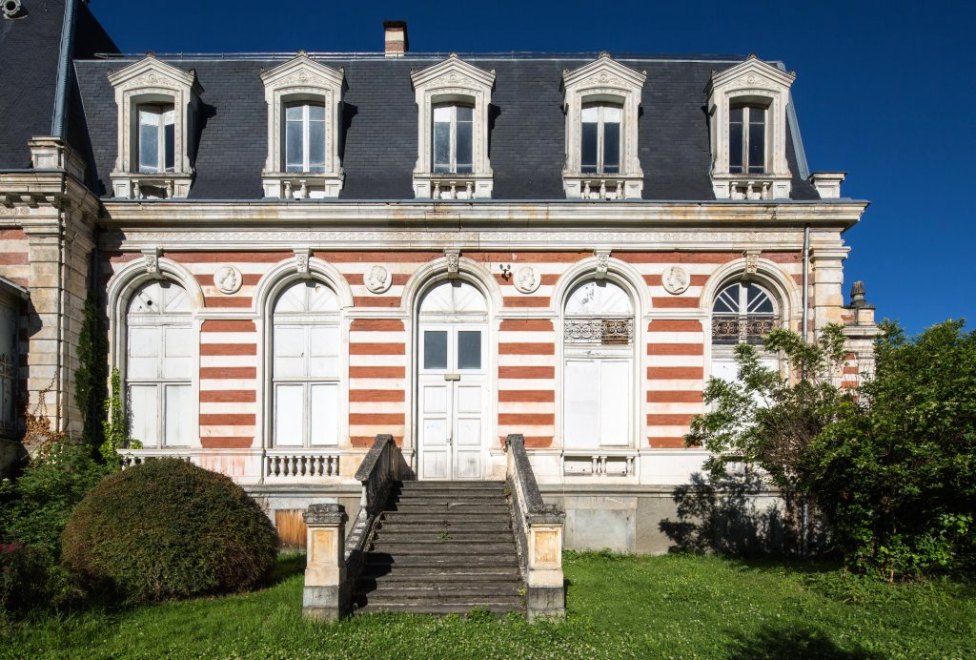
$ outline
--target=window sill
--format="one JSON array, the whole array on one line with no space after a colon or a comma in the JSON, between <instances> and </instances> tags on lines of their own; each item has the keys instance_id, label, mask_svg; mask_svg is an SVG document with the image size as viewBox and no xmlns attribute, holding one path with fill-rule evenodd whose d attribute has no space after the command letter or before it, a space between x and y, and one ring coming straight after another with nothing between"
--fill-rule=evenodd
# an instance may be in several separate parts
<instances>
[{"instance_id":1,"label":"window sill","mask_svg":"<svg viewBox=\"0 0 976 660\"><path fill-rule=\"evenodd\" d=\"M711 178L714 192L716 199L748 200L758 200L789 199L791 191L791 176L786 176L747 174L713 174Z\"/></svg>"},{"instance_id":2,"label":"window sill","mask_svg":"<svg viewBox=\"0 0 976 660\"><path fill-rule=\"evenodd\" d=\"M484 175L468 174L419 174L415 173L413 177L413 185L416 199L454 200L485 199L491 198L493 185L493 178L491 174Z\"/></svg>"},{"instance_id":3,"label":"window sill","mask_svg":"<svg viewBox=\"0 0 976 660\"><path fill-rule=\"evenodd\" d=\"M343 186L344 175L341 171L337 173L314 173L292 172L285 173L271 172L263 172L262 179L265 198L294 199L310 199L337 198Z\"/></svg>"},{"instance_id":4,"label":"window sill","mask_svg":"<svg viewBox=\"0 0 976 660\"><path fill-rule=\"evenodd\" d=\"M158 199L187 198L193 178L193 173L148 173L112 172L111 177L114 197L122 199Z\"/></svg>"},{"instance_id":5,"label":"window sill","mask_svg":"<svg viewBox=\"0 0 976 660\"><path fill-rule=\"evenodd\" d=\"M643 175L628 175L568 174L564 173L563 178L564 189L567 199L602 200L641 199L643 187Z\"/></svg>"}]
</instances>

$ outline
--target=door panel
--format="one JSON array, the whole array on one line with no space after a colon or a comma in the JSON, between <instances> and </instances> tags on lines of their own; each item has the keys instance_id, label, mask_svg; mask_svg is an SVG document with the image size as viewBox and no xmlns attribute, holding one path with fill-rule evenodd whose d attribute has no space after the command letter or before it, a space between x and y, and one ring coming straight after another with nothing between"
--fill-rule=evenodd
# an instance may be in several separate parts
<instances>
[{"instance_id":1,"label":"door panel","mask_svg":"<svg viewBox=\"0 0 976 660\"><path fill-rule=\"evenodd\" d=\"M421 331L418 383L420 475L425 479L479 479L484 477L484 456L486 392L486 376L482 367L484 348L484 331L465 322L449 325L427 324Z\"/></svg>"}]
</instances>

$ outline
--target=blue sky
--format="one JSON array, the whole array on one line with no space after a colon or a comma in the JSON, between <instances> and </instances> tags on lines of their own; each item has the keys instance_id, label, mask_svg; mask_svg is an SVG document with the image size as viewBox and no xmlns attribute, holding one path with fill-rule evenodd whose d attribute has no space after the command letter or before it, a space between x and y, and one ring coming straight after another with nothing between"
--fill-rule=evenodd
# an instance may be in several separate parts
<instances>
[{"instance_id":1,"label":"blue sky","mask_svg":"<svg viewBox=\"0 0 976 660\"><path fill-rule=\"evenodd\" d=\"M357 51L381 51L383 19L408 20L411 50L422 52L564 52L608 50L612 53L673 54L756 54L763 58L781 60L798 73L793 92L810 169L847 171L844 196L872 201L861 223L845 235L852 250L846 266L845 292L856 278L865 281L869 300L878 306L878 315L900 321L912 334L946 318L967 317L971 329L976 321L973 246L976 241L976 219L972 199L976 137L976 58L971 36L976 25L976 6L962 1L890 2L822 0L818 2L632 2L507 2L466 3L424 2L361 2L356 5L322 2L223 0L161 4L128 0L91 0L90 7L124 52Z\"/></svg>"}]
</instances>

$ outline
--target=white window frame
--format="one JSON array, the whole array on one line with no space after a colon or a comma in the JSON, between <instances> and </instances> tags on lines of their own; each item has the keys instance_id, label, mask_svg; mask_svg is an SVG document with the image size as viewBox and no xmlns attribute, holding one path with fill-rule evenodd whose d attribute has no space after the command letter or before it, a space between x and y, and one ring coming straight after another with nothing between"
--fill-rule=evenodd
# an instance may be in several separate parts
<instances>
[{"instance_id":1,"label":"white window frame","mask_svg":"<svg viewBox=\"0 0 976 660\"><path fill-rule=\"evenodd\" d=\"M167 153L166 134L166 126L173 126L175 135L175 110L171 105L146 103L137 106L138 124L138 145L136 151L137 162L132 166L141 173L157 174L175 171L175 140L174 143L174 154ZM143 151L144 147L143 134L143 126L150 125L143 123L143 118L148 117L154 117L156 121L152 125L155 129L155 137L157 158L155 166L147 167L143 162ZM173 161L173 165L168 168L166 164L167 156Z\"/></svg>"},{"instance_id":2,"label":"white window frame","mask_svg":"<svg viewBox=\"0 0 976 660\"><path fill-rule=\"evenodd\" d=\"M792 187L792 175L786 158L787 126L787 107L790 102L790 89L796 75L762 61L753 54L745 61L728 69L713 74L706 89L710 126L710 138L712 165L710 173L715 197L719 199L749 199L754 200L789 199ZM766 161L764 174L730 172L730 110L739 106L765 106Z\"/></svg>"},{"instance_id":3,"label":"white window frame","mask_svg":"<svg viewBox=\"0 0 976 660\"><path fill-rule=\"evenodd\" d=\"M633 70L615 61L606 53L602 53L598 59L574 71L568 71L563 74L566 159L562 174L565 195L570 199L638 199L642 196L644 175L640 165L638 153L638 119L642 93L647 73ZM583 173L582 168L582 108L592 104L618 105L622 111L620 126L620 160L618 173Z\"/></svg>"},{"instance_id":4,"label":"white window frame","mask_svg":"<svg viewBox=\"0 0 976 660\"><path fill-rule=\"evenodd\" d=\"M118 198L184 198L188 196L194 173L192 164L193 148L191 144L201 89L194 71L184 71L162 62L150 55L138 62L109 74L108 78L116 93L118 150L114 168L110 175L114 196ZM173 169L154 172L140 172L139 133L140 108L148 106L171 106L174 113Z\"/></svg>"},{"instance_id":5,"label":"white window frame","mask_svg":"<svg viewBox=\"0 0 976 660\"><path fill-rule=\"evenodd\" d=\"M327 123L325 110L323 105L309 101L293 101L285 105L285 120L284 124L285 134L283 138L285 153L285 168L288 173L299 173L303 174L324 173L325 163L325 137L327 133L326 123ZM292 166L292 158L288 151L289 143L287 138L288 126L293 121L287 118L288 111L294 108L300 108L302 115L299 120L302 132L301 146L302 152L302 162L297 165L301 168L297 170L288 169ZM323 162L321 166L324 172L313 172L311 158L312 145L311 132L312 123L320 121L323 125ZM323 118L319 120L311 119L311 111L313 107L323 108Z\"/></svg>"},{"instance_id":6,"label":"white window frame","mask_svg":"<svg viewBox=\"0 0 976 660\"><path fill-rule=\"evenodd\" d=\"M344 184L344 173L339 156L342 101L345 84L343 68L334 69L314 61L303 52L293 59L261 74L268 112L268 152L262 176L265 198L301 199L306 198L337 198ZM288 172L285 151L286 107L295 103L321 104L325 111L325 154L323 172Z\"/></svg>"},{"instance_id":7,"label":"white window frame","mask_svg":"<svg viewBox=\"0 0 976 660\"><path fill-rule=\"evenodd\" d=\"M488 111L495 79L494 71L488 72L467 63L452 54L448 59L411 75L418 111L418 158L412 175L415 198L440 199L460 199L491 198L493 184L493 175L488 154ZM433 108L443 104L466 105L472 107L472 172L462 174L433 172Z\"/></svg>"},{"instance_id":8,"label":"white window frame","mask_svg":"<svg viewBox=\"0 0 976 660\"><path fill-rule=\"evenodd\" d=\"M473 144L474 140L473 129L473 108L469 105L462 103L441 103L434 106L432 116L433 125L431 136L431 162L436 174L470 174L470 172L462 173L458 172L458 164L457 160L458 150L458 125L463 122L458 119L458 108L472 109L472 120L467 123L472 123L471 145L473 161ZM436 156L437 138L436 126L438 122L437 115L439 110L449 110L450 117L446 123L449 125L448 142L448 168L445 172L437 170ZM473 162L470 165L473 171Z\"/></svg>"},{"instance_id":9,"label":"white window frame","mask_svg":"<svg viewBox=\"0 0 976 660\"><path fill-rule=\"evenodd\" d=\"M757 348L762 362L768 367L777 370L781 368L779 356L764 349L764 342L751 341L747 331L748 318L767 318L771 320L771 329L782 327L784 321L783 306L775 289L759 281L751 279L725 281L716 291L709 305L709 375L716 378L716 364L721 363L734 366L736 345L749 343ZM766 295L773 308L773 313L750 314L748 310L748 289L750 285L757 287ZM715 319L718 317L734 320L738 327L737 341L717 343L715 333ZM739 285L737 313L715 313L715 307L719 298L730 286Z\"/></svg>"},{"instance_id":10,"label":"white window frame","mask_svg":"<svg viewBox=\"0 0 976 660\"><path fill-rule=\"evenodd\" d=\"M619 173L621 168L620 164L621 148L619 142L623 108L617 104L604 102L585 104L582 109L581 118L581 136L580 140L581 156L581 174L583 169L582 158L583 141L582 130L585 125L589 123L595 124L597 128L596 141L595 172L585 172L590 174L612 176ZM618 146L617 161L614 166L618 172L606 172L607 168L605 147L606 143L605 137L606 127L610 124L616 124L618 128ZM595 110L597 117L595 122L589 122L584 119L588 110ZM618 121L610 121L606 116L611 110L618 114Z\"/></svg>"},{"instance_id":11,"label":"white window frame","mask_svg":"<svg viewBox=\"0 0 976 660\"><path fill-rule=\"evenodd\" d=\"M730 173L732 168L731 163L733 153L731 148L732 120L732 112L742 110L742 119L741 170L738 174L746 176L755 175L761 176L765 175L768 168L769 158L769 137L768 132L769 124L767 120L768 108L762 104L752 103L743 103L730 106L729 125L729 149ZM757 112L762 113L763 139L762 172L749 172L755 165L749 159L753 116Z\"/></svg>"}]
</instances>

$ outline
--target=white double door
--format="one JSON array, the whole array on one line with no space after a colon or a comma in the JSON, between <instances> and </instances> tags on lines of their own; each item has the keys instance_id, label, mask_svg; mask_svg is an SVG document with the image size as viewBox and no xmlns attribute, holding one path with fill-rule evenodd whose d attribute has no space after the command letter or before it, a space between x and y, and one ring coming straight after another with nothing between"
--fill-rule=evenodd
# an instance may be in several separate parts
<instances>
[{"instance_id":1,"label":"white double door","mask_svg":"<svg viewBox=\"0 0 976 660\"><path fill-rule=\"evenodd\" d=\"M421 323L419 342L419 366L417 380L418 394L419 468L420 478L432 480L484 479L486 466L485 447L488 400L488 388L485 325L459 322L455 323Z\"/></svg>"}]
</instances>

